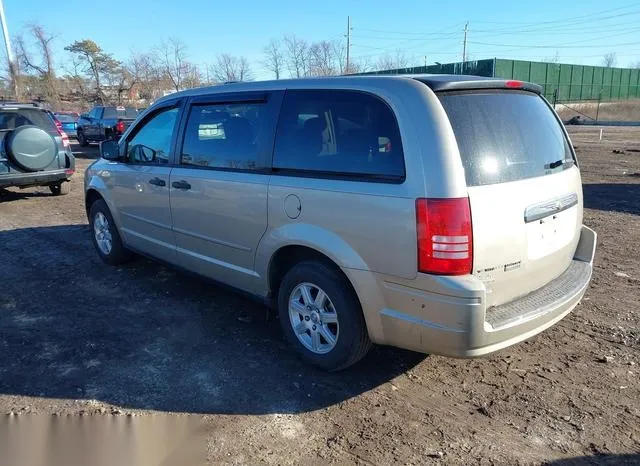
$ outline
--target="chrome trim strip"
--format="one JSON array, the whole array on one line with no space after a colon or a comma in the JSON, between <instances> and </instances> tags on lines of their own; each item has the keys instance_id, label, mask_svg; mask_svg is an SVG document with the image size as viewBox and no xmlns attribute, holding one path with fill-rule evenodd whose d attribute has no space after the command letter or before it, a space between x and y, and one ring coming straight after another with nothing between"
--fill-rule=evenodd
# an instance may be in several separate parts
<instances>
[{"instance_id":1,"label":"chrome trim strip","mask_svg":"<svg viewBox=\"0 0 640 466\"><path fill-rule=\"evenodd\" d=\"M524 218L525 223L533 222L568 209L578 204L578 197L576 193L570 193L570 194L529 206L525 209Z\"/></svg>"}]
</instances>

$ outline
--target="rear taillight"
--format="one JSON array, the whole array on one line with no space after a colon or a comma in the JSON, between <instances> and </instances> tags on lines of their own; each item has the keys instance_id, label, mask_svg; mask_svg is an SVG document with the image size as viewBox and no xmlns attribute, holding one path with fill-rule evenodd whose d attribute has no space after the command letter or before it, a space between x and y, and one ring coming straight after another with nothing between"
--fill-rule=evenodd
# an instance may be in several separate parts
<instances>
[{"instance_id":1,"label":"rear taillight","mask_svg":"<svg viewBox=\"0 0 640 466\"><path fill-rule=\"evenodd\" d=\"M59 131L60 130L62 129L62 124L60 120L56 119L54 119L55 124Z\"/></svg>"},{"instance_id":2,"label":"rear taillight","mask_svg":"<svg viewBox=\"0 0 640 466\"><path fill-rule=\"evenodd\" d=\"M439 199L416 199L418 250L418 271L424 273L447 275L464 275L472 272L472 248L473 244L471 216L469 198Z\"/></svg>"},{"instance_id":3,"label":"rear taillight","mask_svg":"<svg viewBox=\"0 0 640 466\"><path fill-rule=\"evenodd\" d=\"M70 144L68 136L65 132L60 129L62 128L57 128L58 133L62 139L63 147L67 148L70 147Z\"/></svg>"},{"instance_id":4,"label":"rear taillight","mask_svg":"<svg viewBox=\"0 0 640 466\"><path fill-rule=\"evenodd\" d=\"M116 131L118 134L122 134L124 132L125 128L124 122L121 120L117 122L115 127Z\"/></svg>"}]
</instances>

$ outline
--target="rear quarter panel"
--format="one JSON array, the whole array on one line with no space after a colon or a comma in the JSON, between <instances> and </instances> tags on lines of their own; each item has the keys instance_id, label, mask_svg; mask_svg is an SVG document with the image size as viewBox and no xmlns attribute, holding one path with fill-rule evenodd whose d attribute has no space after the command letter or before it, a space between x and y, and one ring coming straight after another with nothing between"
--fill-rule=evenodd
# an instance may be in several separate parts
<instances>
[{"instance_id":1,"label":"rear quarter panel","mask_svg":"<svg viewBox=\"0 0 640 466\"><path fill-rule=\"evenodd\" d=\"M318 178L308 178L275 174L270 179L268 208L269 225L256 253L256 271L262 276L267 276L270 259L277 250L287 245L303 245L322 252L343 268L376 272L411 280L417 276L417 242L415 208L415 199L421 197L461 197L466 195L466 186L461 161L450 154L457 154L457 147L445 114L435 94L425 85L412 79L398 79L366 85L354 85L354 90L372 93L383 99L394 111L400 130L405 160L406 179L400 184ZM283 208L288 195L296 195L301 200L301 213L297 219L290 219ZM324 84L322 89L330 89L331 85ZM346 89L344 83L336 89Z\"/></svg>"}]
</instances>

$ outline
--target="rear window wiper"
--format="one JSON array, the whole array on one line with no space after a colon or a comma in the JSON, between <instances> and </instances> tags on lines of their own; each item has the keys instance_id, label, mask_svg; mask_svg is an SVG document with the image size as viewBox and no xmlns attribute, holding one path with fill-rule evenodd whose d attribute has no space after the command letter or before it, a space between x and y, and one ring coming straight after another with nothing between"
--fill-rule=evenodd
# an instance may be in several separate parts
<instances>
[{"instance_id":1,"label":"rear window wiper","mask_svg":"<svg viewBox=\"0 0 640 466\"><path fill-rule=\"evenodd\" d=\"M571 159L564 159L562 160L558 160L554 162L548 163L550 164L545 165L545 169L554 169L560 167L560 166L573 165L574 161Z\"/></svg>"}]
</instances>

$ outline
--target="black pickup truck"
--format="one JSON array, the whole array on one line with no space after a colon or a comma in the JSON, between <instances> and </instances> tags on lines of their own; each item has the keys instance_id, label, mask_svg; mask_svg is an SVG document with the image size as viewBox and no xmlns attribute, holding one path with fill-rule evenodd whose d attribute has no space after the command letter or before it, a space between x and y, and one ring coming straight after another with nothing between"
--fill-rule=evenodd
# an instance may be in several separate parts
<instances>
[{"instance_id":1,"label":"black pickup truck","mask_svg":"<svg viewBox=\"0 0 640 466\"><path fill-rule=\"evenodd\" d=\"M138 117L138 110L132 107L110 106L96 106L88 113L82 114L77 124L77 140L81 146L86 146L91 142L99 142L111 139L118 139L130 125Z\"/></svg>"}]
</instances>

